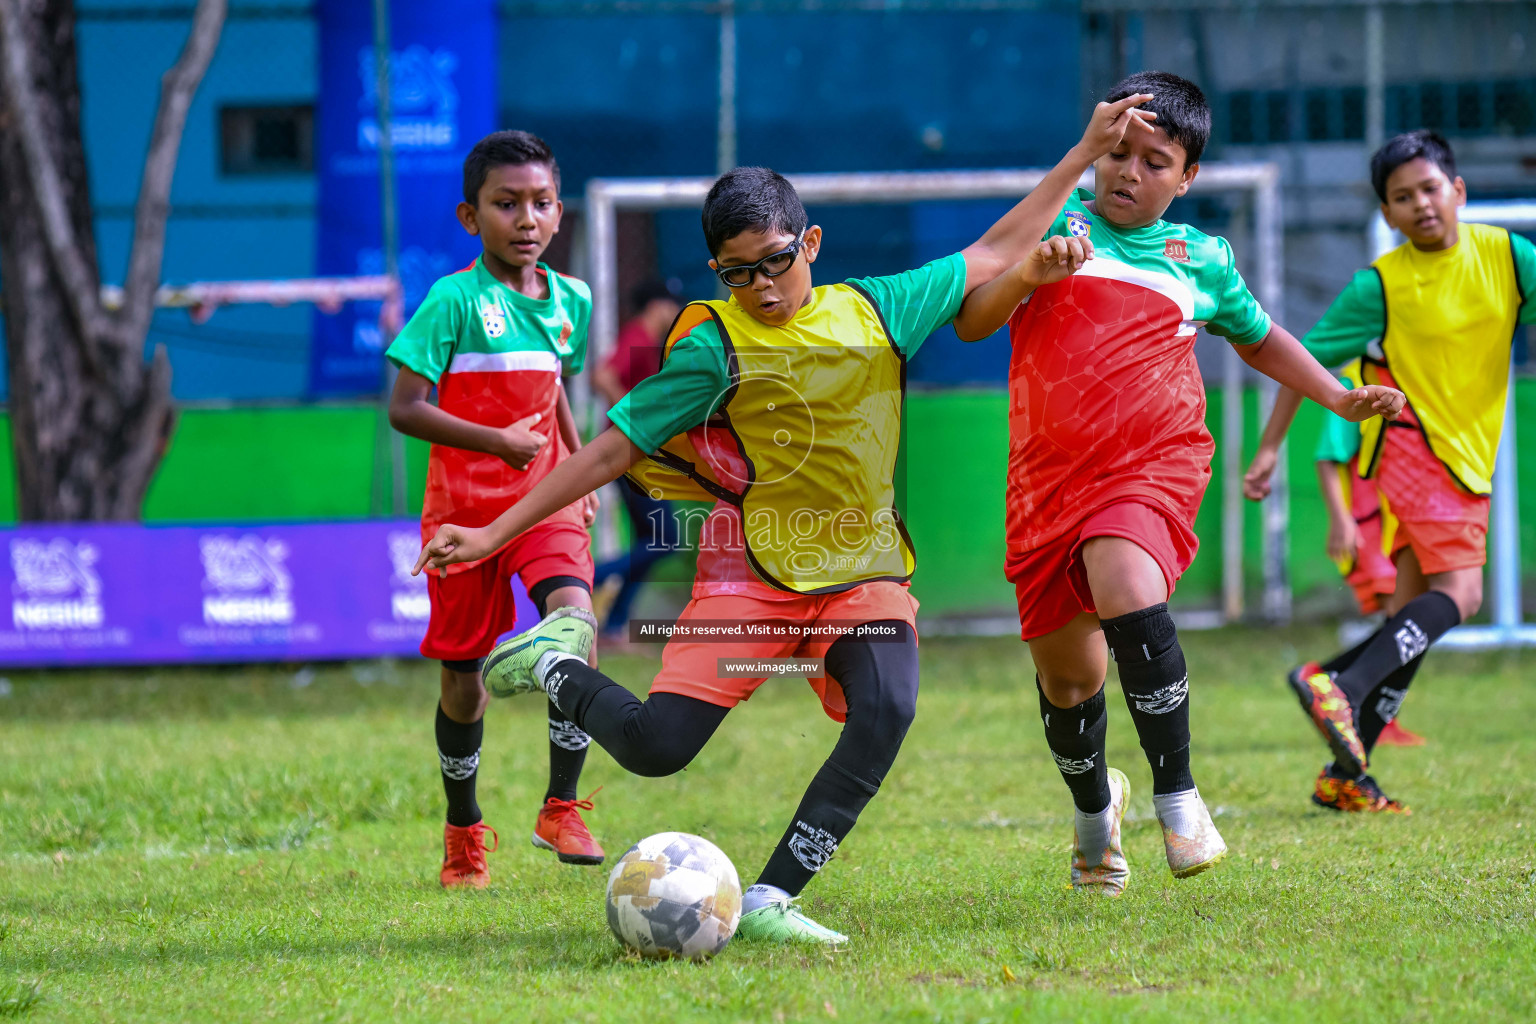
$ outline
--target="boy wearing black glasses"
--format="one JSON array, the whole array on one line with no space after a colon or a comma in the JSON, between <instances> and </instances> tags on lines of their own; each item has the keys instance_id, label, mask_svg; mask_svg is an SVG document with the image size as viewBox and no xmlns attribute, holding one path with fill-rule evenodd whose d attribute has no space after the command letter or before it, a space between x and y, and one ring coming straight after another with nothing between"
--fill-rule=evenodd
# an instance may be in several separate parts
<instances>
[{"instance_id":1,"label":"boy wearing black glasses","mask_svg":"<svg viewBox=\"0 0 1536 1024\"><path fill-rule=\"evenodd\" d=\"M966 295L1033 251L1078 179L1077 163L1066 162L968 249L903 274L813 288L810 271L823 243L790 182L767 168L737 168L718 179L704 203L703 226L713 268L730 291L730 300L690 303L669 332L661 371L641 383L609 412L613 426L563 463L493 523L479 529L445 525L421 553L417 570L485 557L550 513L626 473L657 497L709 498L716 503L702 529L693 596L664 652L662 668L644 702L584 663L595 628L590 612L559 608L533 629L498 645L485 664L492 693L543 692L626 769L661 777L685 768L733 708L794 657L832 719L847 723L761 874L744 894L738 937L773 942L843 943L847 937L808 918L794 905L804 886L837 850L890 769L914 714L918 684L916 603L907 592L916 557L895 506L894 482L905 364L931 332L953 319ZM1090 159L1115 147L1143 96L1099 106L1079 148Z\"/></svg>"}]
</instances>

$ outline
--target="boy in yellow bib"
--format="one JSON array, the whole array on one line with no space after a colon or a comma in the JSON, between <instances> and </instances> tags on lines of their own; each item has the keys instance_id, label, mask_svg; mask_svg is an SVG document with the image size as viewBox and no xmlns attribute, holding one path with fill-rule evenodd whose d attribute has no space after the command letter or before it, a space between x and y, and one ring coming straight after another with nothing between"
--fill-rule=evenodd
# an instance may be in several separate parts
<instances>
[{"instance_id":1,"label":"boy in yellow bib","mask_svg":"<svg viewBox=\"0 0 1536 1024\"><path fill-rule=\"evenodd\" d=\"M906 587L916 558L896 507L895 481L905 364L931 332L954 318L965 296L1033 252L1077 181L1079 167L1068 160L968 249L905 273L813 288L810 270L823 241L788 180L765 168L739 168L720 177L704 202L703 226L713 268L732 294L729 300L691 303L670 331L660 372L637 385L609 414L613 424L486 528L443 527L423 551L416 569L483 557L563 505L626 473L658 497L709 497L716 502L702 529L693 596L664 652L661 670L644 702L584 663L594 628L589 613L559 608L538 626L499 645L486 663L488 686L504 694L542 690L628 771L667 776L689 764L733 706L748 698L769 672L752 664L762 658L793 656L825 659L808 674L828 715L846 723L837 744L815 776L759 879L743 893L739 939L840 944L847 937L806 917L794 904L803 888L835 853L892 765L915 711L918 682L915 609ZM1099 107L1079 147L1091 159L1111 150L1142 117L1131 108L1151 97L1138 95Z\"/></svg>"},{"instance_id":2,"label":"boy in yellow bib","mask_svg":"<svg viewBox=\"0 0 1536 1024\"><path fill-rule=\"evenodd\" d=\"M1369 754L1385 725L1393 720L1425 652L1438 638L1480 608L1491 480L1505 412L1513 335L1518 324L1536 323L1536 245L1504 228L1457 223L1467 193L1448 143L1433 131L1416 131L1391 139L1372 157L1371 174L1384 217L1409 240L1357 274L1303 343L1323 365L1338 365L1362 356L1364 382L1395 387L1408 397L1403 415L1391 424L1376 418L1363 424L1358 473L1374 479L1398 523L1391 552L1397 571L1392 615L1367 641L1322 663L1308 662L1292 671L1288 681L1335 754L1318 785L1364 780ZM1282 438L1297 404L1295 396L1284 395L1269 433Z\"/></svg>"}]
</instances>

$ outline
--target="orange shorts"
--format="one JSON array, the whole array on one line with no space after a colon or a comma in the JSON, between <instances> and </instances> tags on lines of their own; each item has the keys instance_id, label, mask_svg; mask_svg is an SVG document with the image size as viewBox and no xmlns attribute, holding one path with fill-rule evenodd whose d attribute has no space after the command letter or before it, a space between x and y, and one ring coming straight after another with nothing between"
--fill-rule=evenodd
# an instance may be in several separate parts
<instances>
[{"instance_id":1,"label":"orange shorts","mask_svg":"<svg viewBox=\"0 0 1536 1024\"><path fill-rule=\"evenodd\" d=\"M1415 429L1389 427L1380 463L1378 485L1398 523L1391 551L1394 562L1401 551L1411 547L1425 575L1483 566L1486 561L1486 537L1489 519L1489 497L1471 493L1459 485L1440 461L1431 452L1422 434Z\"/></svg>"},{"instance_id":2,"label":"orange shorts","mask_svg":"<svg viewBox=\"0 0 1536 1024\"><path fill-rule=\"evenodd\" d=\"M1082 545L1093 537L1110 536L1131 540L1151 555L1162 571L1170 596L1198 550L1198 540L1190 528L1161 509L1136 501L1122 501L1094 513L1053 542L1025 554L1008 576L1015 584L1022 639L1031 641L1066 625L1079 614L1096 612L1081 556Z\"/></svg>"},{"instance_id":3,"label":"orange shorts","mask_svg":"<svg viewBox=\"0 0 1536 1024\"><path fill-rule=\"evenodd\" d=\"M908 585L879 580L838 593L787 599L766 599L743 595L718 595L692 598L677 621L792 622L801 627L830 622L851 628L859 624L887 620L905 621L916 634L915 618L918 602L910 596ZM661 669L649 691L681 694L729 709L749 698L767 677L721 678L718 662L723 658L822 658L838 636L817 634L803 639L777 637L769 639L710 643L693 640L670 639L663 652ZM825 713L836 722L845 721L847 708L840 685L829 677L807 679L821 700Z\"/></svg>"},{"instance_id":4,"label":"orange shorts","mask_svg":"<svg viewBox=\"0 0 1536 1024\"><path fill-rule=\"evenodd\" d=\"M1358 542L1354 565L1345 578L1353 591L1362 614L1369 615L1381 610L1381 597L1394 593L1396 584L1396 568L1382 546L1382 516L1379 511L1365 519L1357 520Z\"/></svg>"},{"instance_id":5,"label":"orange shorts","mask_svg":"<svg viewBox=\"0 0 1536 1024\"><path fill-rule=\"evenodd\" d=\"M430 621L420 649L424 657L448 661L468 661L486 656L502 634L512 631L518 623L511 579L516 574L529 591L541 581L560 576L575 577L591 586L593 575L590 534L578 523L557 520L542 522L518 537L494 555L464 571L444 578L428 573Z\"/></svg>"}]
</instances>

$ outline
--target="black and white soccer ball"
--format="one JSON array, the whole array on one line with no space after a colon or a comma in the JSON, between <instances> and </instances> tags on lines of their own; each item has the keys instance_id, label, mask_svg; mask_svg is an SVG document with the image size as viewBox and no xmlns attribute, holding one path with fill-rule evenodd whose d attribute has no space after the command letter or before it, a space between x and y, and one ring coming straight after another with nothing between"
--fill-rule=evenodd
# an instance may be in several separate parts
<instances>
[{"instance_id":1,"label":"black and white soccer ball","mask_svg":"<svg viewBox=\"0 0 1536 1024\"><path fill-rule=\"evenodd\" d=\"M690 834L669 831L643 839L624 853L610 874L606 894L606 917L611 930L623 945L647 958L704 960L718 953L732 937L739 921L742 895L737 871L723 852L709 841Z\"/></svg>"}]
</instances>

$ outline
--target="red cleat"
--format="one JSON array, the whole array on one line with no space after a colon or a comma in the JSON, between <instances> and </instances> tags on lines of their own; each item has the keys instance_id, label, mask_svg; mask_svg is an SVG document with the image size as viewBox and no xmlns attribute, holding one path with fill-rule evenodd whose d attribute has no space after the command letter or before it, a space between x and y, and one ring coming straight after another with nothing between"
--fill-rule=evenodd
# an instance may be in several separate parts
<instances>
[{"instance_id":1,"label":"red cleat","mask_svg":"<svg viewBox=\"0 0 1536 1024\"><path fill-rule=\"evenodd\" d=\"M1396 746L1420 746L1425 745L1427 741L1425 737L1401 727L1396 719L1387 724L1380 734L1377 741L1379 745Z\"/></svg>"},{"instance_id":2,"label":"red cleat","mask_svg":"<svg viewBox=\"0 0 1536 1024\"><path fill-rule=\"evenodd\" d=\"M532 841L535 847L555 852L560 862L569 864L586 865L602 864L605 852L592 836L580 814L581 810L592 810L594 806L591 796L596 796L596 791L584 800L564 800L553 797L548 798L538 815Z\"/></svg>"},{"instance_id":3,"label":"red cleat","mask_svg":"<svg viewBox=\"0 0 1536 1024\"><path fill-rule=\"evenodd\" d=\"M499 847L499 835L482 821L470 826L464 827L445 824L444 842L445 852L440 877L441 885L446 888L463 887L483 889L488 885L489 877L486 855ZM492 836L496 843L487 850L484 839L486 832Z\"/></svg>"},{"instance_id":4,"label":"red cleat","mask_svg":"<svg viewBox=\"0 0 1536 1024\"><path fill-rule=\"evenodd\" d=\"M1341 772L1352 777L1363 775L1367 767L1367 755L1356 729L1354 711L1348 698L1337 685L1333 673L1319 671L1303 674L1317 667L1308 663L1291 672L1287 678L1303 709L1330 747Z\"/></svg>"}]
</instances>

